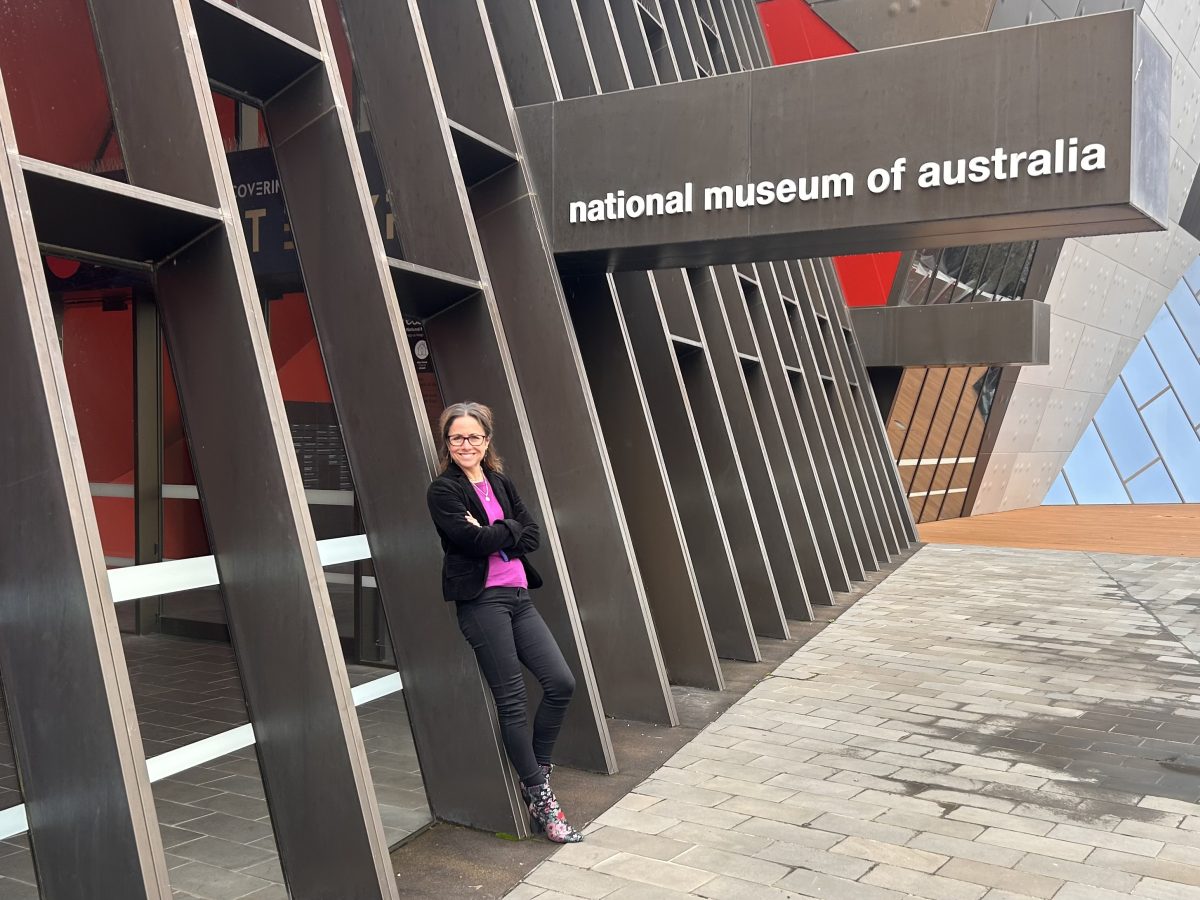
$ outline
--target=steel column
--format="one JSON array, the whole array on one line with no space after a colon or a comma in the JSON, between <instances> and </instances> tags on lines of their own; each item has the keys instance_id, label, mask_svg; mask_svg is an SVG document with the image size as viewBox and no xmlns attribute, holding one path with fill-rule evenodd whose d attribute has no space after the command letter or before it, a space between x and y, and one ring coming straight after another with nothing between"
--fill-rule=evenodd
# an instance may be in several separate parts
<instances>
[{"instance_id":1,"label":"steel column","mask_svg":"<svg viewBox=\"0 0 1200 900\"><path fill-rule=\"evenodd\" d=\"M130 900L165 900L171 896L166 865L87 478L33 222L28 205L8 103L0 85L0 133L6 154L0 169L0 304L5 324L0 333L0 414L10 426L0 430L0 459L4 459L4 478L0 480L0 506L5 512L0 549L0 667L9 731L26 807L40 895L48 900L89 900L98 884Z\"/></svg>"},{"instance_id":2,"label":"steel column","mask_svg":"<svg viewBox=\"0 0 1200 900\"><path fill-rule=\"evenodd\" d=\"M230 211L216 227L156 268L156 292L209 534L221 580L228 621L256 737L256 747L284 874L293 897L395 898L396 888L287 422L193 22L188 5L140 0L89 0L130 183Z\"/></svg>"}]
</instances>

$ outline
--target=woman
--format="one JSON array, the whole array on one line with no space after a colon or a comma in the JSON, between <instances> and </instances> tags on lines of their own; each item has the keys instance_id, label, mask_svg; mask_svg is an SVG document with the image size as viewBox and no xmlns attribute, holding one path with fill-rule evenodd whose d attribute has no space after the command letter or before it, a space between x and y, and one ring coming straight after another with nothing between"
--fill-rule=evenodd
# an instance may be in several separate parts
<instances>
[{"instance_id":1,"label":"woman","mask_svg":"<svg viewBox=\"0 0 1200 900\"><path fill-rule=\"evenodd\" d=\"M439 424L441 473L428 488L427 503L444 548L443 591L446 601L455 601L460 628L471 646L494 697L507 757L519 776L535 832L544 830L550 840L561 844L581 841L583 836L569 825L549 785L552 750L574 688L574 679L551 633L530 599L529 588L540 588L542 580L526 556L539 546L540 530L527 511L511 481L503 473L502 461L492 446L493 418L490 408L469 401L452 405L443 412ZM533 674L544 694L530 733L522 664Z\"/></svg>"}]
</instances>

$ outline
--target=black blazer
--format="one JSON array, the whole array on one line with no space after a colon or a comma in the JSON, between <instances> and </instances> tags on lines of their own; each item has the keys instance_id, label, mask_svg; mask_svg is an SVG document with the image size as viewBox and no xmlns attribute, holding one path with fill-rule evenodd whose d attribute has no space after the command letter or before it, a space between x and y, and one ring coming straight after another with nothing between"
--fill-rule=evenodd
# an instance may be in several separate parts
<instances>
[{"instance_id":1,"label":"black blazer","mask_svg":"<svg viewBox=\"0 0 1200 900\"><path fill-rule=\"evenodd\" d=\"M452 463L449 469L434 480L427 489L427 503L445 554L443 562L443 594L446 601L466 602L475 599L485 588L489 555L503 550L511 558L520 559L525 568L530 589L540 587L543 580L527 558L540 544L540 528L527 511L510 479L503 474L488 472L486 476L506 517L491 525L486 524L488 517L474 487L459 467ZM469 512L482 524L478 528L465 520Z\"/></svg>"}]
</instances>

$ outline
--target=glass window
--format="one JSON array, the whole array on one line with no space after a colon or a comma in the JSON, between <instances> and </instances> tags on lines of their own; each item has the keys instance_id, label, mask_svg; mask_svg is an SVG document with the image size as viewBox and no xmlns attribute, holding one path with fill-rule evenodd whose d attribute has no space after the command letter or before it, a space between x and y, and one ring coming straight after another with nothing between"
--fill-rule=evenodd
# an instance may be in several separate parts
<instances>
[{"instance_id":1,"label":"glass window","mask_svg":"<svg viewBox=\"0 0 1200 900\"><path fill-rule=\"evenodd\" d=\"M1184 273L1184 278L1191 287L1193 291L1200 293L1200 257L1198 257Z\"/></svg>"},{"instance_id":2,"label":"glass window","mask_svg":"<svg viewBox=\"0 0 1200 900\"><path fill-rule=\"evenodd\" d=\"M1164 307L1157 316L1147 336L1148 341L1163 371L1171 383L1192 424L1200 423L1200 364L1185 340L1168 308Z\"/></svg>"},{"instance_id":3,"label":"glass window","mask_svg":"<svg viewBox=\"0 0 1200 900\"><path fill-rule=\"evenodd\" d=\"M1168 393L1157 399L1143 410L1143 415L1164 461L1183 497L1184 502L1200 502L1200 440L1187 419L1182 408L1173 393Z\"/></svg>"},{"instance_id":4,"label":"glass window","mask_svg":"<svg viewBox=\"0 0 1200 900\"><path fill-rule=\"evenodd\" d=\"M1065 474L1060 473L1044 499L1043 505L1074 505L1075 501L1067 484Z\"/></svg>"},{"instance_id":5,"label":"glass window","mask_svg":"<svg viewBox=\"0 0 1200 900\"><path fill-rule=\"evenodd\" d=\"M1142 340L1134 351L1122 372L1122 377L1135 404L1140 407L1169 385L1146 342Z\"/></svg>"},{"instance_id":6,"label":"glass window","mask_svg":"<svg viewBox=\"0 0 1200 900\"><path fill-rule=\"evenodd\" d=\"M1173 291L1168 298L1168 305L1178 324L1190 346L1193 353L1200 355L1200 301L1189 291Z\"/></svg>"},{"instance_id":7,"label":"glass window","mask_svg":"<svg viewBox=\"0 0 1200 900\"><path fill-rule=\"evenodd\" d=\"M1122 477L1128 478L1155 459L1158 455L1126 391L1119 385L1115 385L1096 414L1094 421Z\"/></svg>"},{"instance_id":8,"label":"glass window","mask_svg":"<svg viewBox=\"0 0 1200 900\"><path fill-rule=\"evenodd\" d=\"M1159 461L1147 470L1128 482L1128 490L1135 503L1176 503L1181 502L1179 496L1163 463Z\"/></svg>"},{"instance_id":9,"label":"glass window","mask_svg":"<svg viewBox=\"0 0 1200 900\"><path fill-rule=\"evenodd\" d=\"M1129 498L1110 458L1102 443L1094 425L1089 425L1064 468L1079 503L1092 504L1123 504L1129 502Z\"/></svg>"}]
</instances>

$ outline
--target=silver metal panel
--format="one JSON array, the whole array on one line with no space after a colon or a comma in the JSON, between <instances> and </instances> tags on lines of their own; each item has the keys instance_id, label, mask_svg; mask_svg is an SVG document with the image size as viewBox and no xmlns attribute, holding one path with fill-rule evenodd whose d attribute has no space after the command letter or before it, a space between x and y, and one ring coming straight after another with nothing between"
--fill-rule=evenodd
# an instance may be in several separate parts
<instances>
[{"instance_id":1,"label":"silver metal panel","mask_svg":"<svg viewBox=\"0 0 1200 900\"><path fill-rule=\"evenodd\" d=\"M919 306L862 307L850 311L854 332L866 366L1045 365L1049 363L1050 306L1037 300L1015 300L1003 303L943 304Z\"/></svg>"},{"instance_id":2,"label":"silver metal panel","mask_svg":"<svg viewBox=\"0 0 1200 900\"><path fill-rule=\"evenodd\" d=\"M953 0L943 3L897 3L892 0L827 0L812 4L812 10L859 52L986 31L996 3L1004 4L1007 0ZM1073 4L1079 0L1065 0Z\"/></svg>"}]
</instances>

